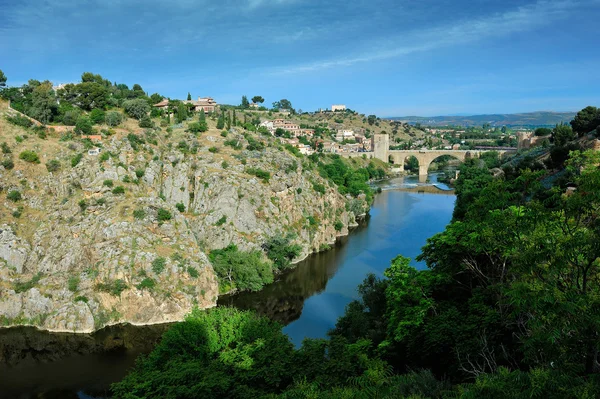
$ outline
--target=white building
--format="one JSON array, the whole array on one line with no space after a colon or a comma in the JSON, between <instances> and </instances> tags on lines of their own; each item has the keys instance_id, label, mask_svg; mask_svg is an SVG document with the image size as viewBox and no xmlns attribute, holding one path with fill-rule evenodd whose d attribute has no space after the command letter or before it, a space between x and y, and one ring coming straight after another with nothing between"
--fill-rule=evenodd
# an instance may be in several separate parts
<instances>
[{"instance_id":1,"label":"white building","mask_svg":"<svg viewBox=\"0 0 600 399\"><path fill-rule=\"evenodd\" d=\"M339 105L332 105L331 108L332 112L341 111L346 111L346 106L342 104L337 104Z\"/></svg>"}]
</instances>

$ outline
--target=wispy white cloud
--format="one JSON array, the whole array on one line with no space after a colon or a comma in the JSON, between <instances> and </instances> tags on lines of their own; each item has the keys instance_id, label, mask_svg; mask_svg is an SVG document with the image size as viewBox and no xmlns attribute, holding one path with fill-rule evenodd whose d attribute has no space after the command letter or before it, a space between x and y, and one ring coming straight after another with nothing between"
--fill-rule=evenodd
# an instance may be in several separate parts
<instances>
[{"instance_id":1,"label":"wispy white cloud","mask_svg":"<svg viewBox=\"0 0 600 399\"><path fill-rule=\"evenodd\" d=\"M343 67L409 55L414 53L428 51L444 47L465 44L477 41L511 35L545 26L570 16L576 11L587 6L600 4L600 0L540 0L535 3L522 6L510 11L468 20L463 20L458 23L404 33L403 35L392 39L381 39L382 44L374 49L370 49L362 53L297 65L280 67L270 72L273 74L293 74L309 72L338 67Z\"/></svg>"}]
</instances>

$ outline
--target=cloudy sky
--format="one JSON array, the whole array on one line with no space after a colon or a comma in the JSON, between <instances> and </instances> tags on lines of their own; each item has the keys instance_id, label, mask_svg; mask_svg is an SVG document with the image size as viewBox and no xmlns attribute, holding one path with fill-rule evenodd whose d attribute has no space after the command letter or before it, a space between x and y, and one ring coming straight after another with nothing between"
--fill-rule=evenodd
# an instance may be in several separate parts
<instances>
[{"instance_id":1,"label":"cloudy sky","mask_svg":"<svg viewBox=\"0 0 600 399\"><path fill-rule=\"evenodd\" d=\"M269 103L286 97L295 107L308 111L342 102L355 110L385 116L496 113L544 110L569 111L600 104L600 17L600 0L352 0L4 0L0 0L0 67L8 77L10 85L19 85L31 78L61 83L78 81L82 72L91 71L118 83L138 83L150 93L158 92L172 98L184 98L189 91L194 96L211 96L221 103L239 103L241 95L262 95Z\"/></svg>"}]
</instances>

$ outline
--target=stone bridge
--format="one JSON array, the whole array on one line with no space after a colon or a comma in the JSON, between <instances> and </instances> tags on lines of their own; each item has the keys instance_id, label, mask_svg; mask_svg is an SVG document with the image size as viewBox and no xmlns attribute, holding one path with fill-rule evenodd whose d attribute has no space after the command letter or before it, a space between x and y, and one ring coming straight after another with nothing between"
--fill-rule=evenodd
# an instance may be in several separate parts
<instances>
[{"instance_id":1,"label":"stone bridge","mask_svg":"<svg viewBox=\"0 0 600 399\"><path fill-rule=\"evenodd\" d=\"M376 158L386 162L392 162L403 170L406 159L413 156L418 160L419 166L419 178L427 177L428 170L431 163L438 158L442 156L450 156L462 162L469 158L478 158L482 153L490 151L496 151L501 155L510 151L505 149L499 150L401 150L389 150L389 135L385 134L375 134L372 143L373 152L342 154L346 157L357 157L365 155L368 158Z\"/></svg>"}]
</instances>

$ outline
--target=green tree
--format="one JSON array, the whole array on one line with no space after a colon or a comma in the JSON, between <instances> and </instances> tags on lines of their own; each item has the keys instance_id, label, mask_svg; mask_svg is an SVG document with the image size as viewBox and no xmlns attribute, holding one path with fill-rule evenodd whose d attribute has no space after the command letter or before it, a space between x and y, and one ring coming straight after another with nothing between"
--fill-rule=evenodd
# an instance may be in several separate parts
<instances>
[{"instance_id":1,"label":"green tree","mask_svg":"<svg viewBox=\"0 0 600 399\"><path fill-rule=\"evenodd\" d=\"M255 96L252 98L252 102L256 104L260 104L264 103L265 100L264 99L262 96Z\"/></svg>"},{"instance_id":2,"label":"green tree","mask_svg":"<svg viewBox=\"0 0 600 399\"><path fill-rule=\"evenodd\" d=\"M534 134L536 136L547 136L552 134L552 129L542 127L535 129Z\"/></svg>"},{"instance_id":3,"label":"green tree","mask_svg":"<svg viewBox=\"0 0 600 399\"><path fill-rule=\"evenodd\" d=\"M140 120L150 112L150 106L146 100L142 99L134 99L128 100L123 102L123 107L127 115L136 119Z\"/></svg>"},{"instance_id":4,"label":"green tree","mask_svg":"<svg viewBox=\"0 0 600 399\"><path fill-rule=\"evenodd\" d=\"M27 114L33 118L43 123L47 123L52 121L53 117L57 112L58 107L57 104L55 94L52 88L52 85L48 80L36 86L31 93L31 104L27 110Z\"/></svg>"},{"instance_id":5,"label":"green tree","mask_svg":"<svg viewBox=\"0 0 600 399\"><path fill-rule=\"evenodd\" d=\"M79 134L84 135L88 135L93 133L93 126L91 121L88 117L84 115L80 115L77 120L74 131Z\"/></svg>"},{"instance_id":6,"label":"green tree","mask_svg":"<svg viewBox=\"0 0 600 399\"><path fill-rule=\"evenodd\" d=\"M600 125L600 109L592 106L588 106L577 113L575 117L570 123L572 127L574 132L578 134L580 137L584 135L593 131L596 127Z\"/></svg>"},{"instance_id":7,"label":"green tree","mask_svg":"<svg viewBox=\"0 0 600 399\"><path fill-rule=\"evenodd\" d=\"M224 128L225 124L224 114L222 113L221 113L218 118L216 128L219 129L219 130Z\"/></svg>"},{"instance_id":8,"label":"green tree","mask_svg":"<svg viewBox=\"0 0 600 399\"><path fill-rule=\"evenodd\" d=\"M6 87L7 78L3 71L1 69L0 71L0 87Z\"/></svg>"},{"instance_id":9,"label":"green tree","mask_svg":"<svg viewBox=\"0 0 600 399\"><path fill-rule=\"evenodd\" d=\"M187 100L190 101L192 100L191 94L188 92L187 96Z\"/></svg>"},{"instance_id":10,"label":"green tree","mask_svg":"<svg viewBox=\"0 0 600 399\"><path fill-rule=\"evenodd\" d=\"M259 251L250 251L248 252L240 251L235 244L231 244L227 247L222 249L211 251L209 256L215 270L220 279L224 283L230 288L235 288L242 290L259 291L265 284L273 283L273 272L270 263L263 260L263 254Z\"/></svg>"},{"instance_id":11,"label":"green tree","mask_svg":"<svg viewBox=\"0 0 600 399\"><path fill-rule=\"evenodd\" d=\"M377 119L376 115L370 115L367 117L367 121L369 125L374 125L377 120Z\"/></svg>"},{"instance_id":12,"label":"green tree","mask_svg":"<svg viewBox=\"0 0 600 399\"><path fill-rule=\"evenodd\" d=\"M109 91L104 85L94 82L84 82L79 84L75 85L74 90L73 104L84 110L89 111L93 109L104 109L108 105L109 99Z\"/></svg>"},{"instance_id":13,"label":"green tree","mask_svg":"<svg viewBox=\"0 0 600 399\"><path fill-rule=\"evenodd\" d=\"M241 101L241 108L244 109L248 109L249 107L249 102L247 96L243 95Z\"/></svg>"},{"instance_id":14,"label":"green tree","mask_svg":"<svg viewBox=\"0 0 600 399\"><path fill-rule=\"evenodd\" d=\"M107 111L105 115L105 121L107 125L113 127L117 126L123 122L124 118L122 114L120 112L116 111Z\"/></svg>"},{"instance_id":15,"label":"green tree","mask_svg":"<svg viewBox=\"0 0 600 399\"><path fill-rule=\"evenodd\" d=\"M564 146L570 141L571 141L575 138L575 134L571 126L564 124L560 124L555 127L552 131L552 137L556 146Z\"/></svg>"},{"instance_id":16,"label":"green tree","mask_svg":"<svg viewBox=\"0 0 600 399\"><path fill-rule=\"evenodd\" d=\"M100 124L104 124L106 115L104 111L100 109L93 109L90 113L89 117L93 124L99 125Z\"/></svg>"},{"instance_id":17,"label":"green tree","mask_svg":"<svg viewBox=\"0 0 600 399\"><path fill-rule=\"evenodd\" d=\"M224 307L219 307L214 309L193 311L184 322L173 325L165 334L161 342L148 357L141 358L132 371L123 381L112 386L112 390L115 398L141 398L145 397L186 398L241 398L262 397L269 393L278 393L291 382L292 355L294 351L293 346L286 335L282 333L280 325L265 318L256 316L252 313Z\"/></svg>"}]
</instances>

